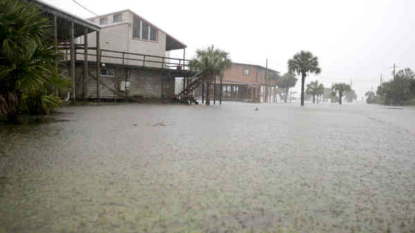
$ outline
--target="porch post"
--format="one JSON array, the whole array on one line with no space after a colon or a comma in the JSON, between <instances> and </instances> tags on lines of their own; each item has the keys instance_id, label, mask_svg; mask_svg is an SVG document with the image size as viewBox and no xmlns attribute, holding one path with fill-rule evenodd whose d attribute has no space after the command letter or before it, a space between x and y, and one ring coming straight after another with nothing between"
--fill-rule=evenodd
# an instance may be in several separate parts
<instances>
[{"instance_id":1,"label":"porch post","mask_svg":"<svg viewBox=\"0 0 415 233\"><path fill-rule=\"evenodd\" d=\"M58 16L54 15L54 40L55 52L57 55L58 51L58 46L57 29L57 17ZM55 72L58 73L58 59L56 59L55 62ZM57 88L56 87L55 92L56 96L60 97L59 96L59 89Z\"/></svg>"},{"instance_id":2,"label":"porch post","mask_svg":"<svg viewBox=\"0 0 415 233\"><path fill-rule=\"evenodd\" d=\"M215 105L216 99L216 75L215 78L213 86L213 102Z\"/></svg>"},{"instance_id":3,"label":"porch post","mask_svg":"<svg viewBox=\"0 0 415 233\"><path fill-rule=\"evenodd\" d=\"M204 91L205 87L204 89L205 84L203 80L202 85L202 105L204 102Z\"/></svg>"},{"instance_id":4,"label":"porch post","mask_svg":"<svg viewBox=\"0 0 415 233\"><path fill-rule=\"evenodd\" d=\"M85 27L84 32L84 68L83 85L83 98L84 100L87 98L88 94L87 82L88 80L88 72L89 74L88 65L88 29L89 28Z\"/></svg>"},{"instance_id":5,"label":"porch post","mask_svg":"<svg viewBox=\"0 0 415 233\"><path fill-rule=\"evenodd\" d=\"M223 87L222 81L223 77L222 75L220 78L220 97L219 102L221 106L222 101L222 97Z\"/></svg>"},{"instance_id":6,"label":"porch post","mask_svg":"<svg viewBox=\"0 0 415 233\"><path fill-rule=\"evenodd\" d=\"M125 52L123 52L122 55L122 61L121 76L121 80L124 81L125 81L124 92L125 99L127 102L126 93L127 93L126 86L127 79L124 80L124 78L125 74L124 76L125 71L124 67L125 63Z\"/></svg>"},{"instance_id":7,"label":"porch post","mask_svg":"<svg viewBox=\"0 0 415 233\"><path fill-rule=\"evenodd\" d=\"M96 70L97 88L97 101L100 102L100 71L101 59L100 42L100 32L98 31L96 31Z\"/></svg>"},{"instance_id":8,"label":"porch post","mask_svg":"<svg viewBox=\"0 0 415 233\"><path fill-rule=\"evenodd\" d=\"M58 42L57 33L57 17L58 16L54 15L54 41L55 49L55 53L57 53ZM58 69L58 62L59 61L55 60L55 70L57 73Z\"/></svg>"},{"instance_id":9,"label":"porch post","mask_svg":"<svg viewBox=\"0 0 415 233\"><path fill-rule=\"evenodd\" d=\"M75 76L76 78L75 71L75 57L74 38L74 22L71 22L70 33L70 53L71 67L70 65L72 84L72 103L75 104L76 96L76 89L75 91L76 85L76 81Z\"/></svg>"},{"instance_id":10,"label":"porch post","mask_svg":"<svg viewBox=\"0 0 415 233\"><path fill-rule=\"evenodd\" d=\"M183 65L183 70L185 70L185 65L186 65L185 61L186 55L186 48L184 48L183 51L183 63L182 67Z\"/></svg>"}]
</instances>

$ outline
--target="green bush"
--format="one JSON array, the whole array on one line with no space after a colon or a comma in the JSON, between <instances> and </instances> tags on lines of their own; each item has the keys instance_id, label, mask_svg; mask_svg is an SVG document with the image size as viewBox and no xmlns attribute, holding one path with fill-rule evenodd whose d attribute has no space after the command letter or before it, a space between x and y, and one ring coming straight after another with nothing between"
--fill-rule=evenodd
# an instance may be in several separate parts
<instances>
[{"instance_id":1,"label":"green bush","mask_svg":"<svg viewBox=\"0 0 415 233\"><path fill-rule=\"evenodd\" d=\"M61 102L54 94L58 88L68 86L69 81L58 74L56 63L61 56L56 50L50 37L52 28L50 23L35 6L30 3L24 2L17 0L0 0L0 107L0 114L6 115L11 119L15 119L18 114L48 114L59 106Z\"/></svg>"}]
</instances>

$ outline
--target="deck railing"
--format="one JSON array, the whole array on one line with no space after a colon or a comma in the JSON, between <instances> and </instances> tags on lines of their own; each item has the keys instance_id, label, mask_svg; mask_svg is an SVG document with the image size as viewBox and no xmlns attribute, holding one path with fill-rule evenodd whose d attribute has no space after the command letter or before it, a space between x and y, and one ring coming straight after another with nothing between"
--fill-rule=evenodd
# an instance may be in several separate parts
<instances>
[{"instance_id":1,"label":"deck railing","mask_svg":"<svg viewBox=\"0 0 415 233\"><path fill-rule=\"evenodd\" d=\"M186 70L190 71L192 70L189 64L190 60L175 58L152 55L119 51L103 49L100 50L101 63L119 64L123 65L144 67L149 68L155 68L177 70ZM83 46L75 46L75 61L84 61L85 52ZM96 61L96 48L88 47L87 53L88 61ZM70 59L70 48L67 46L60 46L59 49L63 52L64 56L64 60L69 61Z\"/></svg>"}]
</instances>

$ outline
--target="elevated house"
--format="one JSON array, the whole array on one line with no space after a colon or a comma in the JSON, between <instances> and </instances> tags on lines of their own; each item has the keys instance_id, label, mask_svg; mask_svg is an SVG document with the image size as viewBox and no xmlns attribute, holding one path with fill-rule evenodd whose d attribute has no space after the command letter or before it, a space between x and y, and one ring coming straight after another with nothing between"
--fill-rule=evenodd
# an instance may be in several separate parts
<instances>
[{"instance_id":1,"label":"elevated house","mask_svg":"<svg viewBox=\"0 0 415 233\"><path fill-rule=\"evenodd\" d=\"M183 77L187 79L196 78L197 72L189 69L188 62L185 58L186 45L148 21L130 10L124 10L100 16L89 18L88 22L100 26L100 33L94 33L81 36L75 39L75 59L76 64L75 93L76 98L91 99L161 98L170 97L174 95L176 77ZM169 58L169 51L183 49L183 58ZM71 60L70 55L66 52L65 60ZM68 47L63 45L61 49L67 51ZM84 69L90 67L93 69Z\"/></svg>"},{"instance_id":2,"label":"elevated house","mask_svg":"<svg viewBox=\"0 0 415 233\"><path fill-rule=\"evenodd\" d=\"M236 101L253 102L259 103L260 102L272 102L277 101L276 82L279 72L265 67L249 64L233 63L231 68L225 71L221 81L219 76L214 83L215 89L211 91L212 95L211 97L215 99L219 99ZM207 87L200 87L198 90L197 96L203 100L205 96L202 96L202 89Z\"/></svg>"}]
</instances>

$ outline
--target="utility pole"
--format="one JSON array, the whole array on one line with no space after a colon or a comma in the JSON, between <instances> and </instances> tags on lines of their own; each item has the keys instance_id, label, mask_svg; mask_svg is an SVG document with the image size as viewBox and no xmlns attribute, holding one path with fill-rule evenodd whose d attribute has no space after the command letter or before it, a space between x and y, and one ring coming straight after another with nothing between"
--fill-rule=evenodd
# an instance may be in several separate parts
<instances>
[{"instance_id":1,"label":"utility pole","mask_svg":"<svg viewBox=\"0 0 415 233\"><path fill-rule=\"evenodd\" d=\"M393 68L393 86L395 90L396 84L396 67L397 67L395 63L394 63L393 67L390 68ZM395 105L395 94L392 94L393 98L392 96L392 105Z\"/></svg>"},{"instance_id":2,"label":"utility pole","mask_svg":"<svg viewBox=\"0 0 415 233\"><path fill-rule=\"evenodd\" d=\"M265 85L264 96L265 94L264 98L264 102L267 103L268 101L268 90L267 86L268 74L268 57L266 60L266 68L265 81Z\"/></svg>"},{"instance_id":3,"label":"utility pole","mask_svg":"<svg viewBox=\"0 0 415 233\"><path fill-rule=\"evenodd\" d=\"M380 80L380 85L381 87L383 80L382 79L382 75L381 73Z\"/></svg>"}]
</instances>

